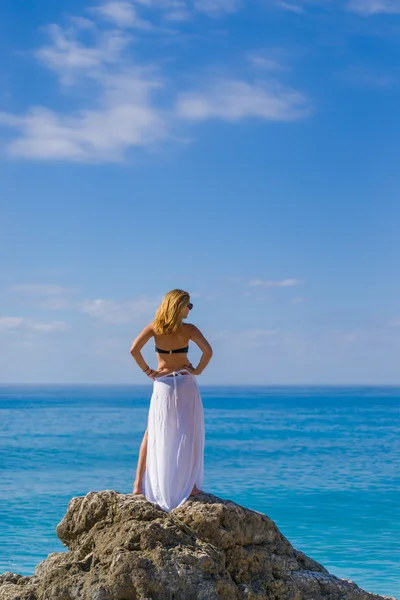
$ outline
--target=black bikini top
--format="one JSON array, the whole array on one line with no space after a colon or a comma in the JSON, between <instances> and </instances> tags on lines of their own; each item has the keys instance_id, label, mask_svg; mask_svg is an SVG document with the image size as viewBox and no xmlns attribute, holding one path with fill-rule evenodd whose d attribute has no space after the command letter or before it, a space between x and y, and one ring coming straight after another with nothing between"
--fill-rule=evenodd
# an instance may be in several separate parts
<instances>
[{"instance_id":1,"label":"black bikini top","mask_svg":"<svg viewBox=\"0 0 400 600\"><path fill-rule=\"evenodd\" d=\"M165 350L161 349L156 346L155 347L155 351L159 353L166 353L170 354L175 353L186 353L188 352L189 346L187 346L183 348L171 350Z\"/></svg>"}]
</instances>

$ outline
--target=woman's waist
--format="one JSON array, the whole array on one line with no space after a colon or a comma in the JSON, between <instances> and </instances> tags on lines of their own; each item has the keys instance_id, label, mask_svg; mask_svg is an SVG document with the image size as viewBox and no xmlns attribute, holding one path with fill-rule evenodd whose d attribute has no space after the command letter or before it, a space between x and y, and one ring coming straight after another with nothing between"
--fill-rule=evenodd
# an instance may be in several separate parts
<instances>
[{"instance_id":1,"label":"woman's waist","mask_svg":"<svg viewBox=\"0 0 400 600\"><path fill-rule=\"evenodd\" d=\"M185 365L189 364L189 359L187 353L180 353L173 355L174 354L161 355L157 357L157 361L160 368L173 369L181 368Z\"/></svg>"},{"instance_id":2,"label":"woman's waist","mask_svg":"<svg viewBox=\"0 0 400 600\"><path fill-rule=\"evenodd\" d=\"M186 376L190 375L188 376L194 377L190 371L186 368L182 367L184 368L178 369L169 370L155 377L154 380L155 381L168 377L168 378Z\"/></svg>"},{"instance_id":3,"label":"woman's waist","mask_svg":"<svg viewBox=\"0 0 400 600\"><path fill-rule=\"evenodd\" d=\"M175 359L171 358L170 360L158 360L157 371L163 371L168 374L174 371L180 370L186 368L191 365L191 361L187 357L186 355L182 355L179 360L177 357Z\"/></svg>"}]
</instances>

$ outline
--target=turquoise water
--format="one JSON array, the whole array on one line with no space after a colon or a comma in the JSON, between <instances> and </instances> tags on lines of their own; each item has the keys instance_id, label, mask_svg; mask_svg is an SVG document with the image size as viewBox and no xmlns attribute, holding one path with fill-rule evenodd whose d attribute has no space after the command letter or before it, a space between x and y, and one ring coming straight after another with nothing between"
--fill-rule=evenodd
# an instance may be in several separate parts
<instances>
[{"instance_id":1,"label":"turquoise water","mask_svg":"<svg viewBox=\"0 0 400 600\"><path fill-rule=\"evenodd\" d=\"M205 387L199 381L205 412L206 437L204 490L267 514L294 546L321 563L335 575L352 580L368 591L400 597L400 506L399 487L400 479L399 426L400 388L386 387ZM0 572L11 571L30 576L36 564L52 552L66 550L55 535L55 527L65 513L70 497L110 488L123 493L131 493L140 444L146 424L152 386L2 386L0 391Z\"/></svg>"}]
</instances>

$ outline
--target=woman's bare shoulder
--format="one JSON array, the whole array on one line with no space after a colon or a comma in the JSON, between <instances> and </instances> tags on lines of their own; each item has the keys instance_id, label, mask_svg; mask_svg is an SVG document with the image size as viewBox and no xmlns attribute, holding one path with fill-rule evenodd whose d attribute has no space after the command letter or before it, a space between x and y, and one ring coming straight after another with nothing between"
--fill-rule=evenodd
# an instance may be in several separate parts
<instances>
[{"instance_id":1,"label":"woman's bare shoulder","mask_svg":"<svg viewBox=\"0 0 400 600\"><path fill-rule=\"evenodd\" d=\"M200 331L194 324L190 323L186 323L183 325L187 328L186 330L189 336L189 339L194 335Z\"/></svg>"},{"instance_id":2,"label":"woman's bare shoulder","mask_svg":"<svg viewBox=\"0 0 400 600\"><path fill-rule=\"evenodd\" d=\"M204 352L208 352L212 353L212 349L210 344L201 331L196 325L187 323L189 324L186 325L190 326L191 330L189 334L189 339L196 343L200 348Z\"/></svg>"}]
</instances>

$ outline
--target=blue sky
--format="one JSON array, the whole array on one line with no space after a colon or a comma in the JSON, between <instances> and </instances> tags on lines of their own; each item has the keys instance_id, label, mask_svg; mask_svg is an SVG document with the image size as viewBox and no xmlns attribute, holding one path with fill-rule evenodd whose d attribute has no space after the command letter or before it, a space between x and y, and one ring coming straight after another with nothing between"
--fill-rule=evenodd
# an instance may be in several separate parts
<instances>
[{"instance_id":1,"label":"blue sky","mask_svg":"<svg viewBox=\"0 0 400 600\"><path fill-rule=\"evenodd\" d=\"M0 234L0 383L147 383L128 352L133 339L151 319L165 292L176 287L188 290L195 305L189 319L201 329L214 348L213 359L199 380L206 384L399 384L400 322L398 260L399 253L400 47L400 0L214 0L139 0L96 3L4 0L0 8ZM155 367L153 343L149 341L142 354ZM189 356L195 365L201 352L193 345Z\"/></svg>"}]
</instances>

